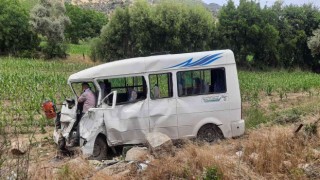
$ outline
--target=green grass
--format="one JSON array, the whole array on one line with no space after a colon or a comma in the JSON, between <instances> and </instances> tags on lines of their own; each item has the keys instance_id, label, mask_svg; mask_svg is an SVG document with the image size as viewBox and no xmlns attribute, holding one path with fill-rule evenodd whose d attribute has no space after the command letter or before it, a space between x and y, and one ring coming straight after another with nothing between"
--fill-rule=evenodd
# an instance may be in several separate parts
<instances>
[{"instance_id":1,"label":"green grass","mask_svg":"<svg viewBox=\"0 0 320 180\"><path fill-rule=\"evenodd\" d=\"M88 42L83 42L79 44L69 44L69 46L67 52L68 54L75 55L90 55L90 46Z\"/></svg>"}]
</instances>

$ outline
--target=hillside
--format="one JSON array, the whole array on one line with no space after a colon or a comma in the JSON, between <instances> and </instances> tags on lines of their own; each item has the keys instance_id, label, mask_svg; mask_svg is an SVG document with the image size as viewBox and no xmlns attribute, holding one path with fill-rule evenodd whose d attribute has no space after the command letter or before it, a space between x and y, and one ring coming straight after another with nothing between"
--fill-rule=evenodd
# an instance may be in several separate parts
<instances>
[{"instance_id":1,"label":"hillside","mask_svg":"<svg viewBox=\"0 0 320 180\"><path fill-rule=\"evenodd\" d=\"M133 0L65 0L65 2L80 6L84 8L94 9L105 13L108 14L112 12L115 8L120 7L124 7L133 3L135 1ZM212 3L208 4L202 3L204 6L214 14L215 14L218 12L221 7L221 6L215 3ZM151 3L156 3L159 1L157 0L147 0ZM191 0L194 1L196 2L196 0Z\"/></svg>"}]
</instances>

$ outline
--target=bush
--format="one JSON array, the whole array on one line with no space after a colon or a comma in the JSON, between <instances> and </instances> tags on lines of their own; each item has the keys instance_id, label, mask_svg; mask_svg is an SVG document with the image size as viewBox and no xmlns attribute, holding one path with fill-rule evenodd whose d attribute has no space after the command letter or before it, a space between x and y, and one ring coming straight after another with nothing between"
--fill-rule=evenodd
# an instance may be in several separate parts
<instances>
[{"instance_id":1,"label":"bush","mask_svg":"<svg viewBox=\"0 0 320 180\"><path fill-rule=\"evenodd\" d=\"M15 0L0 0L0 54L10 54L18 56L22 55L23 56L32 56L31 54L35 50L39 43L39 39L38 39L36 34L32 32L28 23L29 18L27 13L25 9L21 6L19 1Z\"/></svg>"}]
</instances>

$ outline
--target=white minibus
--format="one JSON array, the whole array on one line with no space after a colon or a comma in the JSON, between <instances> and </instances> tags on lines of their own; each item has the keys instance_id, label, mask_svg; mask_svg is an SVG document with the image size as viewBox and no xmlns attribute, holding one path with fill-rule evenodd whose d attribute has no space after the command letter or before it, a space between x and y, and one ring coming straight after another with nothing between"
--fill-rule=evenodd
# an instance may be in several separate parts
<instances>
[{"instance_id":1,"label":"white minibus","mask_svg":"<svg viewBox=\"0 0 320 180\"><path fill-rule=\"evenodd\" d=\"M244 134L245 124L241 116L241 99L236 65L234 55L231 50L212 51L178 54L172 54L133 58L103 64L81 71L70 76L68 82L75 96L74 99L67 99L62 107L61 112L57 118L54 133L54 140L61 148L76 145L81 146L84 154L90 155L95 159L105 159L108 150L120 145L142 144L146 142L146 134L154 131L164 133L172 139L197 138L210 142L223 138L232 138ZM86 113L82 114L83 104L78 102L78 97L82 94L81 83L87 83L95 96L96 105L90 108Z\"/></svg>"}]
</instances>

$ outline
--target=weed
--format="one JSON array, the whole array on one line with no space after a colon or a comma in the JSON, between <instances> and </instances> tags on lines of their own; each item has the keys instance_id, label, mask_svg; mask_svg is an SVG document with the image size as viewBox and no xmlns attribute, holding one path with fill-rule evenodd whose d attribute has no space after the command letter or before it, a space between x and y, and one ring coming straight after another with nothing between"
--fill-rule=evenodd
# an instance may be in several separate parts
<instances>
[{"instance_id":1,"label":"weed","mask_svg":"<svg viewBox=\"0 0 320 180\"><path fill-rule=\"evenodd\" d=\"M269 108L271 111L275 111L278 107L279 106L275 103L271 103L269 104Z\"/></svg>"},{"instance_id":2,"label":"weed","mask_svg":"<svg viewBox=\"0 0 320 180\"><path fill-rule=\"evenodd\" d=\"M206 171L205 176L204 175L203 180L220 180L222 179L222 175L221 174L215 166L211 166L213 167L209 167Z\"/></svg>"},{"instance_id":3,"label":"weed","mask_svg":"<svg viewBox=\"0 0 320 180\"><path fill-rule=\"evenodd\" d=\"M245 111L246 116L245 120L246 118L245 124L246 128L255 128L259 126L261 124L263 124L269 121L269 118L258 108L251 108Z\"/></svg>"},{"instance_id":4,"label":"weed","mask_svg":"<svg viewBox=\"0 0 320 180\"><path fill-rule=\"evenodd\" d=\"M300 121L301 120L301 116L303 113L301 110L294 108L287 111L283 112L279 114L277 113L275 114L276 118L275 116L274 121L276 124L280 124L282 125L290 123L295 123Z\"/></svg>"},{"instance_id":5,"label":"weed","mask_svg":"<svg viewBox=\"0 0 320 180\"><path fill-rule=\"evenodd\" d=\"M271 96L272 94L273 87L270 85L269 84L266 88L266 92L267 96Z\"/></svg>"},{"instance_id":6,"label":"weed","mask_svg":"<svg viewBox=\"0 0 320 180\"><path fill-rule=\"evenodd\" d=\"M317 135L318 131L317 130L317 124L315 123L312 123L305 125L304 130L306 134L306 135L310 136L314 136Z\"/></svg>"}]
</instances>

